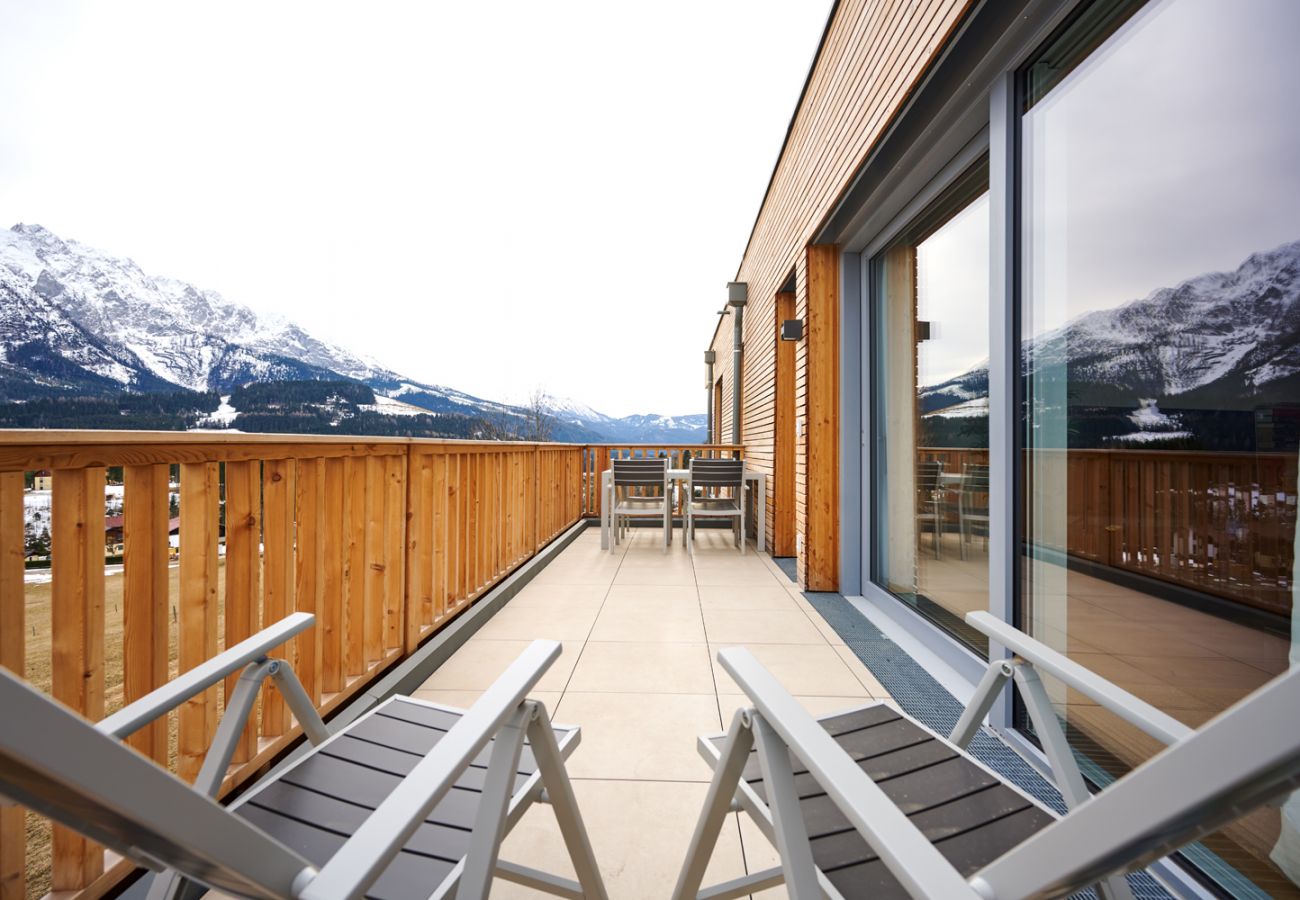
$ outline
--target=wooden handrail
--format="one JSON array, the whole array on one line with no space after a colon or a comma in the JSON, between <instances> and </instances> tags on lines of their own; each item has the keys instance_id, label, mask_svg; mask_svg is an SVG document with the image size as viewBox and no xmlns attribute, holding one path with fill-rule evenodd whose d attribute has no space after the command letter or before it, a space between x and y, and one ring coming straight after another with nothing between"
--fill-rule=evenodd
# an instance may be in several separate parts
<instances>
[{"instance_id":1,"label":"wooden handrail","mask_svg":"<svg viewBox=\"0 0 1300 900\"><path fill-rule=\"evenodd\" d=\"M83 715L97 720L292 611L313 612L317 625L275 652L291 659L309 696L325 716L356 694L579 519L583 513L583 466L590 448L576 444L284 435L84 431L0 431L0 663L21 676L29 669L27 594L49 591L51 657L31 670L50 674L38 685ZM222 689L216 685L184 703L177 716L177 745L169 750L166 723L140 730L131 745L192 780L215 730ZM52 889L98 897L132 869L71 831L54 829ZM52 470L52 582L48 588L24 587L23 472ZM223 795L250 778L301 734L277 695L267 693L237 751L222 788ZM123 466L123 576L106 599L104 517L106 473L109 466ZM22 811L0 810L0 900L23 898L25 837ZM168 571L169 494L180 495L179 574ZM121 616L123 652L108 644L108 616Z\"/></svg>"}]
</instances>

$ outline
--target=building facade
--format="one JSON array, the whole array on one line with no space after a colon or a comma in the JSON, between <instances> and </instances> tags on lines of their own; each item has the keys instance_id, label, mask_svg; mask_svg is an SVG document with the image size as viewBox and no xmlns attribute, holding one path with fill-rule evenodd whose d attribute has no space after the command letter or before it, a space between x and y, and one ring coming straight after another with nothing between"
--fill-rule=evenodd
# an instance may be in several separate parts
<instances>
[{"instance_id":1,"label":"building facade","mask_svg":"<svg viewBox=\"0 0 1300 900\"><path fill-rule=\"evenodd\" d=\"M1297 463L1300 445L1300 105L1300 6L1288 0L1049 0L876 2L841 0L832 11L737 273L746 301L721 317L710 344L709 400L715 440L731 441L736 424L748 461L772 476L767 550L796 558L800 584L857 598L865 614L936 659L958 694L979 676L993 648L963 624L968 610L989 610L1191 726L1197 726L1286 669L1295 653ZM1300 896L1300 804L1246 817L1181 854L1172 875L1188 887L1240 896ZM1160 750L1153 739L1053 685L1049 688L1093 783L1102 786ZM1017 699L1008 693L991 722L1032 753L1034 739ZM736 316L743 316L740 384L733 374Z\"/></svg>"}]
</instances>

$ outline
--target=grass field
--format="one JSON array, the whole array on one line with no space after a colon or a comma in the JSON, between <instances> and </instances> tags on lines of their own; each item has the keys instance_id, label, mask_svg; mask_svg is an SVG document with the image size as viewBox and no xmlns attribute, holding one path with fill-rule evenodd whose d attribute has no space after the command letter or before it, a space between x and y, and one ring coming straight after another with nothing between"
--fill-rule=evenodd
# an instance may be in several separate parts
<instances>
[{"instance_id":1,"label":"grass field","mask_svg":"<svg viewBox=\"0 0 1300 900\"><path fill-rule=\"evenodd\" d=\"M25 585L26 625L26 678L34 686L47 693L51 690L51 583ZM105 630L104 665L106 714L116 711L123 703L123 577L120 573L107 576L105 580ZM35 900L50 891L51 884L51 829L47 820L29 813L26 821L27 843L27 899ZM179 593L179 567L173 566L169 571L170 636L169 641L170 678L176 675L178 645L176 606ZM173 763L176 750L176 717L174 713L170 718L169 742ZM224 599L224 560L219 563L217 596ZM219 615L219 634L223 625Z\"/></svg>"}]
</instances>

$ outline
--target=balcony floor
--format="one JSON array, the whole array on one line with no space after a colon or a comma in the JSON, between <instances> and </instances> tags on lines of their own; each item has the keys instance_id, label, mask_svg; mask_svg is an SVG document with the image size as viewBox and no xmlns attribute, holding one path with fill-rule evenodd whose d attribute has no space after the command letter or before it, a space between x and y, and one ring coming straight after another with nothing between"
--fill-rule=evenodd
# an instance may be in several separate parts
<instances>
[{"instance_id":1,"label":"balcony floor","mask_svg":"<svg viewBox=\"0 0 1300 900\"><path fill-rule=\"evenodd\" d=\"M432 676L414 696L461 706L471 704L531 639L552 638L563 642L564 652L534 693L557 721L582 726L582 741L568 765L609 894L614 898L663 897L672 888L712 772L694 749L698 734L721 731L745 697L714 661L718 649L743 643L816 715L888 697L884 689L767 555L749 551L742 558L726 530L700 530L693 561L677 539L669 555L662 554L658 531L639 529L612 554L599 548L599 529L588 528ZM566 874L572 873L549 807L534 806L505 843L501 858ZM719 843L706 884L777 864L770 843L747 821L732 815ZM544 896L498 879L492 897ZM781 888L762 895L783 896Z\"/></svg>"}]
</instances>

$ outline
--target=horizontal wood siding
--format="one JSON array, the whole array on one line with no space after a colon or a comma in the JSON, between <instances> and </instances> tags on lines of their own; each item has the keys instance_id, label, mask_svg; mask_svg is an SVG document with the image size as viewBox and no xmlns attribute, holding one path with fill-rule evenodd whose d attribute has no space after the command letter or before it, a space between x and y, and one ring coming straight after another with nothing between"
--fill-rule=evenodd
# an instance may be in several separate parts
<instances>
[{"instance_id":1,"label":"horizontal wood siding","mask_svg":"<svg viewBox=\"0 0 1300 900\"><path fill-rule=\"evenodd\" d=\"M795 399L798 433L795 450L795 506L800 582L807 583L808 525L808 301L804 250L827 218L969 6L969 0L843 0L836 7L756 221L735 280L749 284L744 332L745 352L742 381L742 439L749 464L770 474L774 471L776 295L794 271L796 278L796 316L805 320L805 338L796 349ZM718 364L724 387L722 435L730 435L732 377L730 364ZM731 322L723 317L711 345L720 360L731 360ZM772 550L775 504L769 504L767 536ZM834 538L834 531L816 531L818 541ZM825 558L838 559L832 548L820 547ZM811 453L820 454L823 448L814 443Z\"/></svg>"}]
</instances>

